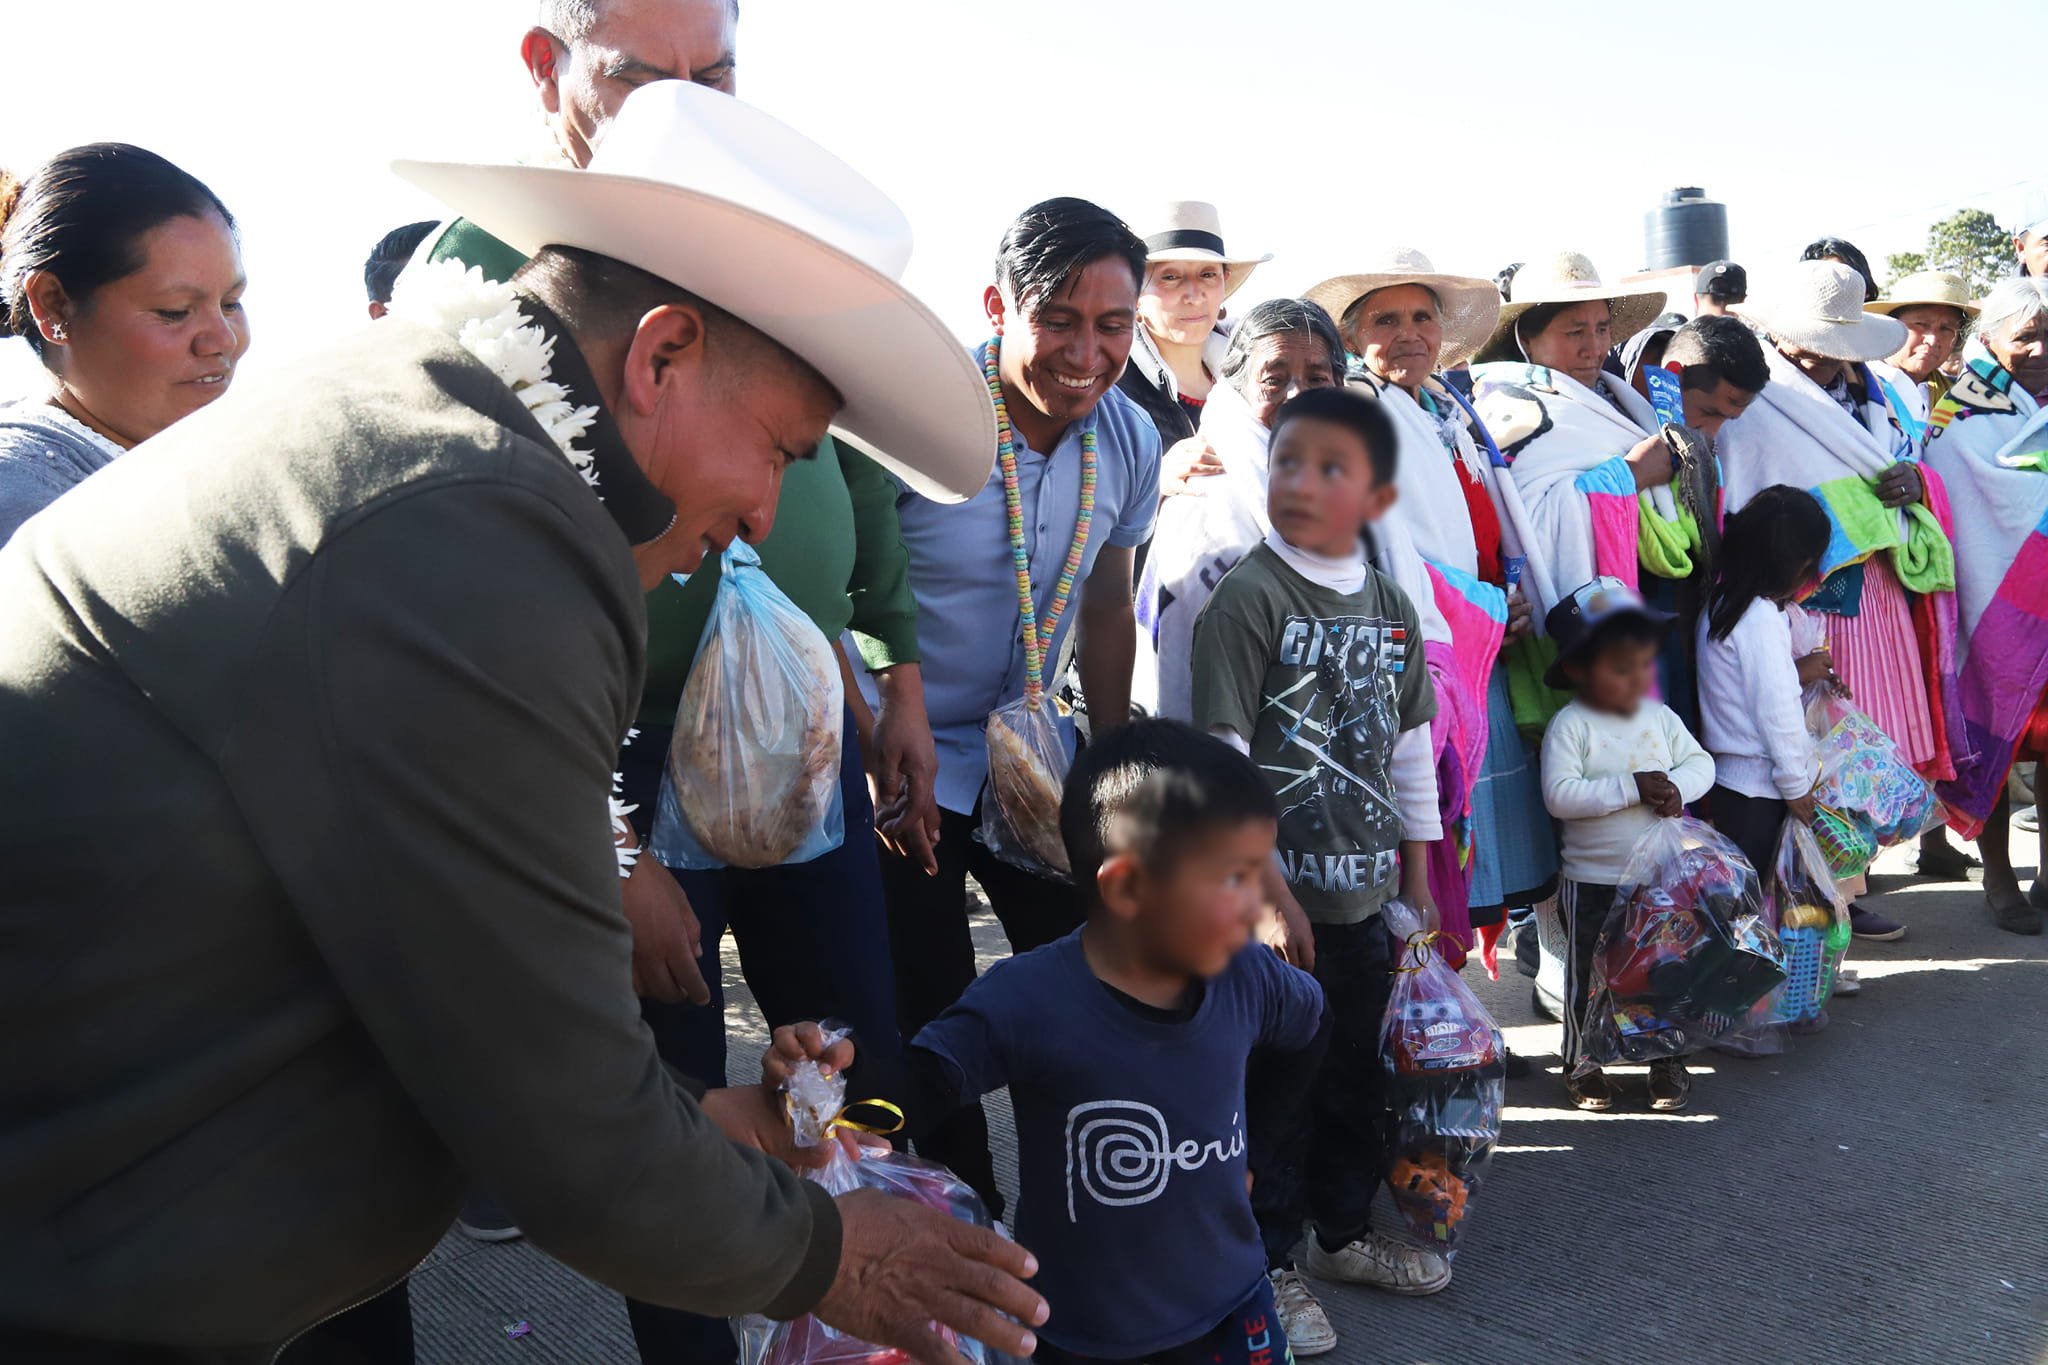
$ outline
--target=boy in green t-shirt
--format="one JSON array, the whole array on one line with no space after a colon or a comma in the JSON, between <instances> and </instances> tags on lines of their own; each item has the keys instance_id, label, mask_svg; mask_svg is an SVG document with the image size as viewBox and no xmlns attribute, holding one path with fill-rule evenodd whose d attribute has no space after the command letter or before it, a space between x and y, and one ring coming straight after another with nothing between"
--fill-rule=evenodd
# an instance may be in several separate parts
<instances>
[{"instance_id":1,"label":"boy in green t-shirt","mask_svg":"<svg viewBox=\"0 0 2048 1365\"><path fill-rule=\"evenodd\" d=\"M1301 1268L1316 1278L1362 1283L1408 1295L1436 1293L1450 1281L1446 1259L1371 1230L1368 1211L1384 1170L1384 1098L1378 1039L1400 952L1378 915L1385 901L1399 894L1436 927L1426 874L1428 844L1442 837L1428 724L1436 712L1416 606L1399 586L1368 564L1370 528L1393 504L1396 436L1376 401L1333 387L1302 392L1279 409L1272 424L1268 484L1269 535L1223 579L1195 624L1192 707L1198 726L1248 751L1281 800L1278 854L1285 880L1312 922L1315 973L1329 1001L1334 1027L1328 1058L1309 1095L1307 1122L1279 1169L1262 1169L1253 1191L1273 1269L1290 1266L1304 1211L1312 1223Z\"/></svg>"}]
</instances>

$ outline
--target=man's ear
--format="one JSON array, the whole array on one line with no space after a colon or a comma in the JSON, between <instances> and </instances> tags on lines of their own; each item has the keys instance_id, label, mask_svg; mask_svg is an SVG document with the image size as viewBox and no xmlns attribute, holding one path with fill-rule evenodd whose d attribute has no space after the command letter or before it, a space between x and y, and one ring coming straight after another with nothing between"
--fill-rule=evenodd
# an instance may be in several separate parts
<instances>
[{"instance_id":1,"label":"man's ear","mask_svg":"<svg viewBox=\"0 0 2048 1365\"><path fill-rule=\"evenodd\" d=\"M551 115L560 111L559 68L567 54L553 34L543 27L535 26L527 31L521 40L520 55L539 93L543 108Z\"/></svg>"},{"instance_id":2,"label":"man's ear","mask_svg":"<svg viewBox=\"0 0 2048 1365\"><path fill-rule=\"evenodd\" d=\"M1121 920L1131 920L1138 912L1137 885L1141 872L1137 859L1128 853L1110 855L1104 859L1096 878L1098 896L1112 915Z\"/></svg>"},{"instance_id":3,"label":"man's ear","mask_svg":"<svg viewBox=\"0 0 2048 1365\"><path fill-rule=\"evenodd\" d=\"M984 296L984 307L986 315L995 335L1002 336L1007 313L1007 306L999 287L992 284L986 288Z\"/></svg>"},{"instance_id":4,"label":"man's ear","mask_svg":"<svg viewBox=\"0 0 2048 1365\"><path fill-rule=\"evenodd\" d=\"M702 312L693 304L676 303L659 306L642 317L627 349L620 393L623 405L638 416L651 416L659 404L663 389L701 376L710 363L706 324Z\"/></svg>"}]
</instances>

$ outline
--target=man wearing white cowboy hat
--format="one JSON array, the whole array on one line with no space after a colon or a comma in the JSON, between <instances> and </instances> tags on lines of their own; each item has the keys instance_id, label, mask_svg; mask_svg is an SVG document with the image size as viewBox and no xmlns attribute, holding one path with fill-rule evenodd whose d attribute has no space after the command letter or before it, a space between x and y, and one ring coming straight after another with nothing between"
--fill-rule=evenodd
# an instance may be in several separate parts
<instances>
[{"instance_id":1,"label":"man wearing white cowboy hat","mask_svg":"<svg viewBox=\"0 0 2048 1365\"><path fill-rule=\"evenodd\" d=\"M402 162L400 171L533 260L514 289L447 275L394 316L138 450L0 551L0 798L10 813L0 910L11 930L0 1100L0 1356L46 1360L270 1360L279 1342L404 1276L445 1230L467 1175L499 1192L537 1244L586 1274L644 1299L707 1313L805 1313L940 1362L932 1319L1025 1355L1044 1305L1017 1281L1030 1257L994 1235L880 1194L833 1198L780 1163L787 1125L762 1087L692 1097L659 1063L634 999L607 804L613 758L638 702L644 576L691 570L730 540L768 531L782 471L839 422L887 452L898 477L938 498L958 497L986 483L994 420L982 379L938 320L898 284L909 233L893 203L821 149L756 110L681 82L661 82L630 97L588 171ZM774 1065L822 1051L816 1033L790 1031Z\"/></svg>"},{"instance_id":2,"label":"man wearing white cowboy hat","mask_svg":"<svg viewBox=\"0 0 2048 1365\"><path fill-rule=\"evenodd\" d=\"M1820 568L1821 585L1803 604L1826 639L1801 673L1818 677L1832 669L1910 763L1932 780L1954 776L1951 705L1931 706L1928 662L1920 641L1954 629L1952 612L1944 619L1933 598L1954 589L1954 548L1929 498L1932 477L1919 462L1922 430L1899 394L1869 363L1899 351L1909 334L1903 321L1864 309L1865 280L1855 268L1836 260L1811 260L1781 273L1734 310L1766 334L1770 382L1744 414L1724 427L1719 440L1726 511L1735 512L1767 485L1788 484L1815 493L1835 530ZM1851 923L1858 937L1889 940L1904 936L1905 926L1852 902ZM1952 678L1933 695L1952 698Z\"/></svg>"},{"instance_id":3,"label":"man wearing white cowboy hat","mask_svg":"<svg viewBox=\"0 0 2048 1365\"><path fill-rule=\"evenodd\" d=\"M1865 312L1889 316L1906 325L1906 341L1884 362L1871 362L1872 371L1881 378L1923 428L1929 418L1931 407L1946 391L1950 382L1940 373L1980 309L1969 299L1967 286L1961 276L1945 271L1922 271L1901 278L1887 290L1888 298L1865 305Z\"/></svg>"},{"instance_id":4,"label":"man wearing white cowboy hat","mask_svg":"<svg viewBox=\"0 0 2048 1365\"><path fill-rule=\"evenodd\" d=\"M1139 303L1141 327L1118 387L1151 416L1164 448L1162 493L1179 492L1188 477L1217 473L1222 468L1212 453L1202 459L1203 444L1181 445L1195 436L1202 406L1215 382L1229 334L1222 322L1225 303L1271 255L1235 258L1226 248L1216 207L1203 201L1175 200L1162 206L1140 235L1147 247L1147 266Z\"/></svg>"}]
</instances>

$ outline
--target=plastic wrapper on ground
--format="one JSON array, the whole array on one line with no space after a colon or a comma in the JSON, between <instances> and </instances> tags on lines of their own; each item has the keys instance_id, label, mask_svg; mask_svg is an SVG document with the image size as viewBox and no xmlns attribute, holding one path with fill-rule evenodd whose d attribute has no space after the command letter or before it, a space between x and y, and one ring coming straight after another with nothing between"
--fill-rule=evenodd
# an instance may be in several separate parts
<instances>
[{"instance_id":1,"label":"plastic wrapper on ground","mask_svg":"<svg viewBox=\"0 0 2048 1365\"><path fill-rule=\"evenodd\" d=\"M1732 843L1698 819L1659 819L1632 850L1593 953L1591 988L1573 1071L1580 1076L1604 1065L1681 1057L1717 1043L1743 1027L1753 1008L1785 980L1784 951L1768 920L1758 875Z\"/></svg>"},{"instance_id":2,"label":"plastic wrapper on ground","mask_svg":"<svg viewBox=\"0 0 2048 1365\"><path fill-rule=\"evenodd\" d=\"M1862 874L1879 850L1913 839L1944 822L1944 811L1932 785L1917 773L1879 726L1848 699L1824 684L1813 684L1805 693L1807 726L1815 741L1821 773L1814 797L1823 810L1816 821L1816 834L1831 873L1839 878Z\"/></svg>"},{"instance_id":3,"label":"plastic wrapper on ground","mask_svg":"<svg viewBox=\"0 0 2048 1365\"><path fill-rule=\"evenodd\" d=\"M1396 1209L1414 1241L1453 1258L1500 1134L1505 1081L1506 1044L1489 1014L1439 952L1436 940L1423 932L1418 915L1405 902L1394 901L1382 911L1388 930L1404 945L1380 1036L1392 1125L1387 1180Z\"/></svg>"},{"instance_id":4,"label":"plastic wrapper on ground","mask_svg":"<svg viewBox=\"0 0 2048 1365\"><path fill-rule=\"evenodd\" d=\"M832 647L815 625L763 572L753 548L737 541L723 555L720 581L679 706L654 838L655 857L672 868L765 867L811 860L841 845L845 828L840 785L844 706L842 676Z\"/></svg>"},{"instance_id":5,"label":"plastic wrapper on ground","mask_svg":"<svg viewBox=\"0 0 2048 1365\"><path fill-rule=\"evenodd\" d=\"M987 722L988 794L983 800L980 838L998 858L1035 874L1060 880L1071 880L1071 868L1060 833L1059 808L1069 763L1051 697L1022 697L991 712Z\"/></svg>"},{"instance_id":6,"label":"plastic wrapper on ground","mask_svg":"<svg viewBox=\"0 0 2048 1365\"><path fill-rule=\"evenodd\" d=\"M836 1196L873 1188L895 1197L911 1199L948 1216L986 1228L995 1226L978 1195L944 1166L883 1147L863 1147L859 1157L851 1156L832 1134L845 1102L845 1078L821 1074L815 1063L799 1064L785 1087L792 1126L798 1145L808 1147L832 1143L832 1158L826 1166L805 1174ZM782 1323L759 1315L747 1315L732 1320L740 1342L740 1365L908 1365L912 1357L898 1348L867 1343L831 1327L811 1315ZM972 1365L1011 1365L1015 1358L935 1324L934 1329ZM828 1044L847 1035L841 1031L827 1034Z\"/></svg>"}]
</instances>

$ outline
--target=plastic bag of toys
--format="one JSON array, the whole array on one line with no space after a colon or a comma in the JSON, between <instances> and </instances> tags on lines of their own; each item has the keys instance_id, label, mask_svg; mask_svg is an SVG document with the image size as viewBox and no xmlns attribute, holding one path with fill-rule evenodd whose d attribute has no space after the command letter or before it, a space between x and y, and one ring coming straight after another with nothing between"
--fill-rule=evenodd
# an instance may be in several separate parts
<instances>
[{"instance_id":1,"label":"plastic bag of toys","mask_svg":"<svg viewBox=\"0 0 2048 1365\"><path fill-rule=\"evenodd\" d=\"M1501 1127L1506 1055L1505 1043L1489 1014L1441 955L1436 937L1424 931L1416 911L1398 899L1382 910L1388 930L1403 944L1393 989L1381 1029L1381 1057L1388 1076L1387 1096L1393 1119L1387 1179L1397 1209L1411 1234L1423 1245L1454 1257L1473 1193L1480 1187Z\"/></svg>"},{"instance_id":2,"label":"plastic bag of toys","mask_svg":"<svg viewBox=\"0 0 2048 1365\"><path fill-rule=\"evenodd\" d=\"M917 1201L943 1214L984 1227L995 1227L978 1195L946 1167L882 1147L862 1147L856 1158L833 1136L845 1107L845 1080L841 1075L822 1075L813 1061L798 1065L784 1088L796 1144L807 1147L831 1143L832 1155L828 1165L805 1173L836 1196L869 1187ZM911 1358L900 1349L873 1345L831 1328L811 1315L783 1323L758 1315L748 1315L732 1320L740 1341L740 1365L909 1365ZM972 1365L1006 1365L1015 1358L936 1325L938 1333ZM847 1035L841 1031L827 1035L828 1044Z\"/></svg>"},{"instance_id":3,"label":"plastic bag of toys","mask_svg":"<svg viewBox=\"0 0 2048 1365\"><path fill-rule=\"evenodd\" d=\"M844 708L842 676L830 642L766 575L753 548L737 540L722 556L720 581L679 706L653 841L655 857L671 868L764 867L809 861L841 845L844 826L840 781Z\"/></svg>"},{"instance_id":4,"label":"plastic bag of toys","mask_svg":"<svg viewBox=\"0 0 2048 1365\"><path fill-rule=\"evenodd\" d=\"M1751 1009L1785 979L1784 951L1767 919L1758 874L1732 843L1704 823L1686 816L1660 820L1639 839L1624 867L1615 902L1597 939L1592 960L1592 992L1586 1008L1574 1074L1585 1074L1601 1066L1683 1056L1715 1043L1742 1026Z\"/></svg>"},{"instance_id":5,"label":"plastic bag of toys","mask_svg":"<svg viewBox=\"0 0 2048 1365\"><path fill-rule=\"evenodd\" d=\"M1027 691L1026 695L993 711L987 721L988 793L982 804L981 840L998 858L1039 875L1070 881L1072 873L1060 831L1059 810L1069 762L1056 717L1056 702L1046 694Z\"/></svg>"},{"instance_id":6,"label":"plastic bag of toys","mask_svg":"<svg viewBox=\"0 0 2048 1365\"><path fill-rule=\"evenodd\" d=\"M1815 792L1816 802L1828 810L1818 833L1830 870L1839 878L1863 873L1877 850L1910 840L1943 822L1944 811L1932 785L1919 775L1879 726L1836 689L1817 682L1805 694L1807 727L1815 738L1821 777Z\"/></svg>"},{"instance_id":7,"label":"plastic bag of toys","mask_svg":"<svg viewBox=\"0 0 2048 1365\"><path fill-rule=\"evenodd\" d=\"M1837 889L1836 880L1812 829L1794 817L1785 819L1767 892L1785 954L1786 981L1767 999L1772 1023L1789 1025L1822 1018L1834 986L1836 974L1852 938L1848 904Z\"/></svg>"}]
</instances>

